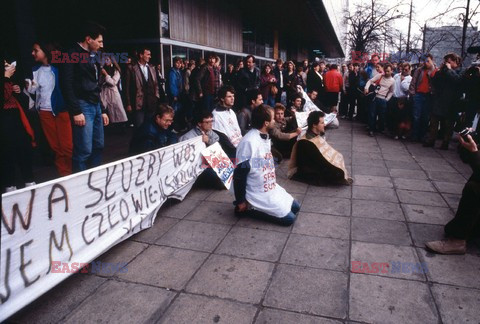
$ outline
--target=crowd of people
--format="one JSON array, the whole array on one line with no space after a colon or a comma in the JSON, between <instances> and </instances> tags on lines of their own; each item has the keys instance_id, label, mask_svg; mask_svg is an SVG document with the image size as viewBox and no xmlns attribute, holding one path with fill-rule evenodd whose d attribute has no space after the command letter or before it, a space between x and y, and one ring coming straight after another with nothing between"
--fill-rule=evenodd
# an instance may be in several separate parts
<instances>
[{"instance_id":1,"label":"crowd of people","mask_svg":"<svg viewBox=\"0 0 480 324\"><path fill-rule=\"evenodd\" d=\"M41 130L55 156L55 165L60 177L101 164L104 145L104 127L134 127L128 153L136 154L159 148L198 136L208 145L218 142L229 157L235 160L234 186L237 213L253 210L261 217L272 217L287 225L293 223L300 205L276 183L275 164L289 157L289 177L314 184L331 183L351 184L341 155L324 140L326 114L334 113L340 117L365 123L370 136L381 133L394 138L420 142L431 148L439 137L442 141L440 149L448 149L454 129L469 127L477 128L480 105L480 66L476 65L462 70L460 57L453 53L447 54L438 68L431 55L426 55L424 61L416 67L406 63L381 63L379 55L372 55L368 63L328 64L322 61L295 63L278 59L273 66L269 63L259 68L253 55L249 55L235 65L229 64L223 74L221 58L213 54L204 59L190 60L175 57L167 75L163 77L161 66L151 64L152 54L149 48L141 47L122 69L113 56L104 56L105 60L72 60L58 65L52 63L52 53L59 50L54 43L38 41L33 44L32 55L37 65L32 70L33 78L18 83L14 77L16 65L5 62L5 99L2 117L2 191L14 191L19 182L28 187L35 184L32 168L32 155L36 134L28 119L33 110L40 121ZM88 22L68 52L69 57L92 57L103 48L104 27ZM470 197L464 204L471 204L471 196L479 197L478 169ZM471 136L460 142L472 154L477 154ZM309 112L306 125L299 125L296 115L303 112ZM209 184L216 182L214 172L205 172ZM305 109L307 101L315 106L314 111ZM261 167L252 164L253 157L262 162ZM15 179L17 165L22 179Z\"/></svg>"}]
</instances>

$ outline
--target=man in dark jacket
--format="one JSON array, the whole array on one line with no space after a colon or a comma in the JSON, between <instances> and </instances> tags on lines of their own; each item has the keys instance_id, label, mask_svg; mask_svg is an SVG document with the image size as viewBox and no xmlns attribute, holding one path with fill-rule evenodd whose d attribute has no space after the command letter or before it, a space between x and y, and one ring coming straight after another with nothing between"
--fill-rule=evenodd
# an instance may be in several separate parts
<instances>
[{"instance_id":1,"label":"man in dark jacket","mask_svg":"<svg viewBox=\"0 0 480 324\"><path fill-rule=\"evenodd\" d=\"M430 124L429 133L423 146L428 147L433 147L437 138L439 124L441 124L443 131L443 141L440 147L443 150L448 150L450 140L453 133L453 129L456 118L458 103L462 95L461 83L462 77L462 70L460 64L461 60L459 56L451 52L444 57L444 62L432 79L433 93L433 101L432 112L430 118Z\"/></svg>"},{"instance_id":2,"label":"man in dark jacket","mask_svg":"<svg viewBox=\"0 0 480 324\"><path fill-rule=\"evenodd\" d=\"M129 65L126 72L125 89L126 108L127 112L133 111L134 123L135 127L140 127L144 121L150 119L155 111L159 102L160 94L158 84L157 74L152 66L149 65L151 57L151 53L150 49L143 47L138 52L138 62L133 64Z\"/></svg>"},{"instance_id":3,"label":"man in dark jacket","mask_svg":"<svg viewBox=\"0 0 480 324\"><path fill-rule=\"evenodd\" d=\"M240 70L237 81L238 87L241 93L237 93L237 100L240 100L241 108L247 104L245 101L245 95L248 90L254 89L258 89L260 85L260 71L255 65L255 58L252 54L245 57L245 67Z\"/></svg>"},{"instance_id":4,"label":"man in dark jacket","mask_svg":"<svg viewBox=\"0 0 480 324\"><path fill-rule=\"evenodd\" d=\"M63 82L62 88L64 92L64 97L70 114L73 118L73 149L72 164L73 172L83 171L90 167L94 167L101 164L101 157L104 145L104 132L103 127L108 125L109 121L105 109L101 104L100 95L99 77L101 69L99 62L96 59L95 53L103 47L103 35L105 32L105 28L92 22L84 24L79 42L68 52L72 59L70 63L64 64L63 74L62 78ZM74 61L74 57L80 58Z\"/></svg>"},{"instance_id":5,"label":"man in dark jacket","mask_svg":"<svg viewBox=\"0 0 480 324\"><path fill-rule=\"evenodd\" d=\"M276 81L276 86L278 90L277 94L275 98L275 102L278 103L281 101L281 96L284 90L284 74L283 63L282 59L277 59L276 64L276 65L273 70L273 73L275 77Z\"/></svg>"},{"instance_id":6,"label":"man in dark jacket","mask_svg":"<svg viewBox=\"0 0 480 324\"><path fill-rule=\"evenodd\" d=\"M459 140L462 146L460 149L460 155L463 161L467 163L472 167L473 173L464 187L455 217L445 227L445 232L447 239L439 241L426 242L426 247L431 251L442 254L465 254L466 250L466 240L480 236L480 205L478 202L480 199L480 154L477 144L469 134L466 141L459 135Z\"/></svg>"},{"instance_id":7,"label":"man in dark jacket","mask_svg":"<svg viewBox=\"0 0 480 324\"><path fill-rule=\"evenodd\" d=\"M178 142L178 139L176 135L170 128L173 122L174 114L174 109L167 105L161 104L157 109L153 117L147 120L145 120L141 127L136 130L132 138L130 145L130 155L138 154L170 145Z\"/></svg>"}]
</instances>

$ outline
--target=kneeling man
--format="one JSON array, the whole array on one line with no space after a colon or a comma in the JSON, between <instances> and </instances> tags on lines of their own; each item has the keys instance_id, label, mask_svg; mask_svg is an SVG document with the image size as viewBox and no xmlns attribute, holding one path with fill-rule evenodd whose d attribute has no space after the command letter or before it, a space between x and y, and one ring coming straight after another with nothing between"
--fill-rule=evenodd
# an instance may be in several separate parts
<instances>
[{"instance_id":1,"label":"kneeling man","mask_svg":"<svg viewBox=\"0 0 480 324\"><path fill-rule=\"evenodd\" d=\"M236 212L240 215L248 211L252 216L281 224L287 226L292 224L295 220L296 216L300 209L300 204L289 194L282 187L276 183L276 178L274 162L271 150L271 142L268 133L275 125L273 108L265 105L261 105L252 112L252 128L243 138L237 148L236 156L237 160L237 165L234 174L234 184Z\"/></svg>"},{"instance_id":2,"label":"kneeling man","mask_svg":"<svg viewBox=\"0 0 480 324\"><path fill-rule=\"evenodd\" d=\"M319 111L314 111L309 114L307 121L308 127L306 134L294 145L292 152L287 175L289 179L293 177L317 185L328 183L345 184L352 184L352 179L348 175L342 154L333 149L322 136L325 134L324 112Z\"/></svg>"}]
</instances>

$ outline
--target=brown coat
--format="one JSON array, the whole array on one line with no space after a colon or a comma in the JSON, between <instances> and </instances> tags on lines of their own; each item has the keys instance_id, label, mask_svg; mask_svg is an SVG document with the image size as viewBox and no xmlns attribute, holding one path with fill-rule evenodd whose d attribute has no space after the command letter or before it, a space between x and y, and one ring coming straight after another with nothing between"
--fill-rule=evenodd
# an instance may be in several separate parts
<instances>
[{"instance_id":1,"label":"brown coat","mask_svg":"<svg viewBox=\"0 0 480 324\"><path fill-rule=\"evenodd\" d=\"M125 97L127 106L132 106L132 110L140 110L144 107L144 103L145 95L143 89L143 80L144 78L142 72L138 63L130 65L126 72L125 89ZM155 69L149 65L147 65L149 72L149 78L151 77L153 81L153 85L154 95L157 99L157 103L160 97L159 93L157 75Z\"/></svg>"}]
</instances>

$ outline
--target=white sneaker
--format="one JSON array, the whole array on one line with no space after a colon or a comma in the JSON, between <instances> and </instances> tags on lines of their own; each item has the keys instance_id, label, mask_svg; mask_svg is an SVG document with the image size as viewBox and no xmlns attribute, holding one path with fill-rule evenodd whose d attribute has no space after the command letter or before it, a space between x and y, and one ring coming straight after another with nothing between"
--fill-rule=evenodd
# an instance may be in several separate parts
<instances>
[{"instance_id":1,"label":"white sneaker","mask_svg":"<svg viewBox=\"0 0 480 324\"><path fill-rule=\"evenodd\" d=\"M34 182L27 182L29 183L25 183L25 187L28 187L36 185L36 183Z\"/></svg>"},{"instance_id":2,"label":"white sneaker","mask_svg":"<svg viewBox=\"0 0 480 324\"><path fill-rule=\"evenodd\" d=\"M10 186L5 188L5 192L8 192L6 193L11 192L17 190L16 186Z\"/></svg>"}]
</instances>

